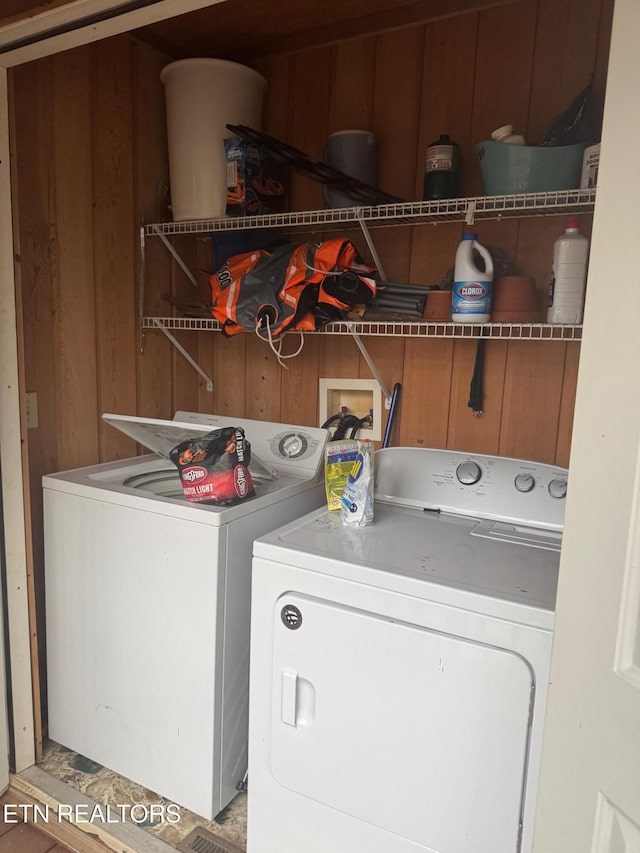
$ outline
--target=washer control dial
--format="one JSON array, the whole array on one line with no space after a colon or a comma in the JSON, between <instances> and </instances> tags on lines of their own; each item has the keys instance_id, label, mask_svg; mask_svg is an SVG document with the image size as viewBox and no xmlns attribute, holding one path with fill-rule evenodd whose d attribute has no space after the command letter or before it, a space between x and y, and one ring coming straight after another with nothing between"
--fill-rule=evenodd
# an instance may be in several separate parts
<instances>
[{"instance_id":1,"label":"washer control dial","mask_svg":"<svg viewBox=\"0 0 640 853\"><path fill-rule=\"evenodd\" d=\"M456 475L459 482L464 485L472 485L478 482L482 476L482 472L478 464L472 461L466 461L459 464L456 470Z\"/></svg>"},{"instance_id":2,"label":"washer control dial","mask_svg":"<svg viewBox=\"0 0 640 853\"><path fill-rule=\"evenodd\" d=\"M521 473L516 476L514 482L515 488L520 492L526 493L532 491L535 485L535 479L530 473Z\"/></svg>"},{"instance_id":3,"label":"washer control dial","mask_svg":"<svg viewBox=\"0 0 640 853\"><path fill-rule=\"evenodd\" d=\"M549 483L548 490L550 495L555 498L565 498L567 491L567 483L566 479L560 478L555 478Z\"/></svg>"},{"instance_id":4,"label":"washer control dial","mask_svg":"<svg viewBox=\"0 0 640 853\"><path fill-rule=\"evenodd\" d=\"M292 459L302 456L306 451L308 447L308 442L305 435L295 432L285 434L281 437L278 446L278 450L281 456L285 458Z\"/></svg>"}]
</instances>

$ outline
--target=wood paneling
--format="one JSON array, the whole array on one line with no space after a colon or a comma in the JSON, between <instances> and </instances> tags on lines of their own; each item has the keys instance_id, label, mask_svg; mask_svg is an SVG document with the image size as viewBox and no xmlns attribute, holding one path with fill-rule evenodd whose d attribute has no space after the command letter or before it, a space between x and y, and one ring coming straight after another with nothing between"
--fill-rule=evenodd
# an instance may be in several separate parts
<instances>
[{"instance_id":1,"label":"wood paneling","mask_svg":"<svg viewBox=\"0 0 640 853\"><path fill-rule=\"evenodd\" d=\"M542 462L553 463L555 459L560 406L562 395L562 383L566 343L551 342L542 347L535 342L518 342L508 344L499 450L499 455L527 458Z\"/></svg>"},{"instance_id":2,"label":"wood paneling","mask_svg":"<svg viewBox=\"0 0 640 853\"><path fill-rule=\"evenodd\" d=\"M132 81L134 138L134 177L136 228L146 222L160 222L168 217L169 170L166 146L161 143L166 137L164 94L159 83L161 69L168 62L168 58L143 45L134 42ZM171 368L172 348L161 333L151 333L143 335L139 330L136 345L137 358L135 362L136 378L137 412L143 417L171 417ZM171 270L166 249L159 240L149 239L145 248L144 308L152 317L166 312L166 304L161 297L171 291ZM139 241L136 241L135 267L131 272L130 286L135 294L136 319L140 310L138 302L139 271L141 263Z\"/></svg>"},{"instance_id":3,"label":"wood paneling","mask_svg":"<svg viewBox=\"0 0 640 853\"><path fill-rule=\"evenodd\" d=\"M133 143L132 44L127 39L114 42L98 42L91 56L93 202L95 296L96 300L97 402L99 412L133 412L136 405L136 386L130 380L136 360L136 339L135 304L130 277L134 261L135 222L134 217ZM100 423L100 456L106 460L135 455L135 442L106 424ZM128 304L130 311L121 310Z\"/></svg>"},{"instance_id":4,"label":"wood paneling","mask_svg":"<svg viewBox=\"0 0 640 853\"><path fill-rule=\"evenodd\" d=\"M287 99L289 108L287 141L303 151L315 160L321 159L323 146L328 134L328 121L330 90L330 73L332 53L330 48L320 48L296 54L291 58L289 83ZM323 199L320 185L303 176L296 174L292 177L290 202L291 210L317 209L323 206Z\"/></svg>"},{"instance_id":5,"label":"wood paneling","mask_svg":"<svg viewBox=\"0 0 640 853\"><path fill-rule=\"evenodd\" d=\"M494 454L498 454L502 411L507 343L485 342L484 353L483 386L484 390L482 416L474 416L469 405L470 387L476 361L477 341L457 341L454 350L447 447L453 449Z\"/></svg>"},{"instance_id":6,"label":"wood paneling","mask_svg":"<svg viewBox=\"0 0 640 853\"><path fill-rule=\"evenodd\" d=\"M423 27L412 28L379 35L375 43L375 70L371 129L379 138L378 159L378 185L387 192L409 200L413 198L416 170L416 153L419 145L418 132L422 81L418 71L422 66L425 51ZM404 229L404 233L410 238L410 229Z\"/></svg>"},{"instance_id":7,"label":"wood paneling","mask_svg":"<svg viewBox=\"0 0 640 853\"><path fill-rule=\"evenodd\" d=\"M558 438L556 448L555 463L563 467L568 467L570 459L571 435L573 420L580 348L579 343L568 343L566 346L561 401L558 426Z\"/></svg>"},{"instance_id":8,"label":"wood paneling","mask_svg":"<svg viewBox=\"0 0 640 853\"><path fill-rule=\"evenodd\" d=\"M453 342L448 340L424 340L408 339L405 344L405 359L404 363L399 442L402 446L437 447L446 447L449 424L449 405L451 386L451 375L453 360Z\"/></svg>"},{"instance_id":9,"label":"wood paneling","mask_svg":"<svg viewBox=\"0 0 640 853\"><path fill-rule=\"evenodd\" d=\"M57 464L62 469L89 464L98 457L98 399L93 218L91 48L83 48L58 55L53 60L53 160L55 193L56 265L53 272L55 363L55 383L59 415L56 422Z\"/></svg>"},{"instance_id":10,"label":"wood paneling","mask_svg":"<svg viewBox=\"0 0 640 853\"><path fill-rule=\"evenodd\" d=\"M246 379L247 371L246 346L245 336L241 334L231 338L226 338L221 335L215 335L213 359L213 378L214 382L213 401L213 412L228 416L240 416L249 417L246 401L248 383Z\"/></svg>"}]
</instances>

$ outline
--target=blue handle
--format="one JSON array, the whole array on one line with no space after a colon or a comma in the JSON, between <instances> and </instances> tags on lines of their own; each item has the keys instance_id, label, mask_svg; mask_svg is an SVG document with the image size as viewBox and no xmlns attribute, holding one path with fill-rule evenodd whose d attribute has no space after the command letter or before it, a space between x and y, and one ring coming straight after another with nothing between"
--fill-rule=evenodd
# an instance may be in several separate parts
<instances>
[{"instance_id":1,"label":"blue handle","mask_svg":"<svg viewBox=\"0 0 640 853\"><path fill-rule=\"evenodd\" d=\"M401 387L401 383L396 383L393 390L391 400L390 408L382 444L382 448L387 448L390 442L396 410L400 394Z\"/></svg>"}]
</instances>

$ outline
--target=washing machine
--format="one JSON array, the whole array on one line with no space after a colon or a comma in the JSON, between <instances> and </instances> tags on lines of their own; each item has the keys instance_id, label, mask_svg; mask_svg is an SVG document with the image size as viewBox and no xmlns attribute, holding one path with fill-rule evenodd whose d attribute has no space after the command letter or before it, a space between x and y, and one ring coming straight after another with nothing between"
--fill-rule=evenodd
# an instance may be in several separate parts
<instances>
[{"instance_id":1,"label":"washing machine","mask_svg":"<svg viewBox=\"0 0 640 853\"><path fill-rule=\"evenodd\" d=\"M344 527L339 512L320 509L258 539L254 544L250 697L248 853L282 853L285 849L317 853L522 853L530 851L553 629L555 599L567 483L567 470L529 461L420 448L389 448L376 453L375 523L368 527Z\"/></svg>"},{"instance_id":2,"label":"washing machine","mask_svg":"<svg viewBox=\"0 0 640 853\"><path fill-rule=\"evenodd\" d=\"M251 554L253 539L323 504L323 462L326 430L178 411L173 421L105 415L103 419L154 452L147 455L49 475L43 477L49 734L50 738L210 820L232 800L246 772L247 750ZM226 426L242 426L251 445L255 496L231 507L185 501L176 468L169 460L169 451L183 440Z\"/></svg>"}]
</instances>

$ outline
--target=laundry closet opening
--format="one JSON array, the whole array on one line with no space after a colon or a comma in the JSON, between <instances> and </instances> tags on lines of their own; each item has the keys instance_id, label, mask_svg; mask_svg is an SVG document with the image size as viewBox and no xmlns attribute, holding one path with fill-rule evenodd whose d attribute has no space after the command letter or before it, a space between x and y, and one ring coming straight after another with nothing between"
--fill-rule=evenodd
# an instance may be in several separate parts
<instances>
[{"instance_id":1,"label":"laundry closet opening","mask_svg":"<svg viewBox=\"0 0 640 853\"><path fill-rule=\"evenodd\" d=\"M422 4L416 20L416 4L380 3L369 17L363 3L353 20L343 20L337 5L288 3L276 23L260 4L231 0L214 7L17 66L10 71L12 147L23 390L37 399L37 424L26 430L42 741L41 768L102 803L110 768L99 768L47 739L47 667L42 476L134 456L142 448L101 421L103 411L169 420L179 410L318 427L318 382L321 377L370 378L369 368L349 337L309 334L303 352L283 371L263 343L250 334L229 339L212 332L177 332L179 342L213 379L213 391L159 332L142 332L139 325L139 224L170 219L169 177L162 67L178 58L215 55L251 65L267 78L263 130L319 159L329 134L350 127L370 128L380 140L378 183L388 192L409 200L421 198L426 145L445 131L457 139L463 152L462 196L479 196L484 192L474 144L511 120L535 140L591 78L600 110L603 104L613 1L595 2L587 19L576 14L573 2L470 2L455 14L431 18L430 4ZM394 443L520 457L563 466L568 465L580 345L579 341L489 341L485 352L485 417L473 419L467 401L476 348L475 341L371 337L366 343L389 388L401 381L404 390ZM377 228L374 239L389 279L426 284L438 283L451 265L463 223ZM536 279L541 305L548 285L550 250L564 220L554 217L482 222L480 239L507 252ZM146 241L144 314L171 315L174 302L204 301L160 242ZM174 237L174 244L191 271L216 268L209 235ZM317 210L325 207L320 186L302 175L292 176L290 209ZM133 799L146 796L123 780L111 780ZM591 214L581 217L581 229L590 234ZM350 235L368 258L366 244L353 231ZM241 834L227 837L241 846Z\"/></svg>"}]
</instances>

